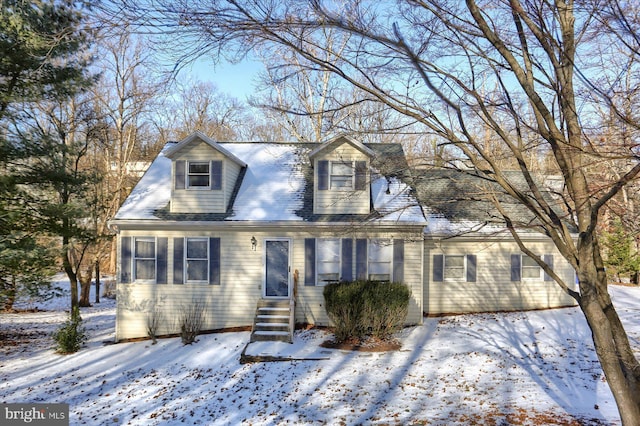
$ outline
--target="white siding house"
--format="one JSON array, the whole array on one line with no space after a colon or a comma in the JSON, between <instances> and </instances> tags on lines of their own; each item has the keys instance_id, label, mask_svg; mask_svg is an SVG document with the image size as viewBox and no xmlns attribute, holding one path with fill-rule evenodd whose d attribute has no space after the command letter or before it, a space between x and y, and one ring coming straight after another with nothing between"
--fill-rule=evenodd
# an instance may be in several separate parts
<instances>
[{"instance_id":1,"label":"white siding house","mask_svg":"<svg viewBox=\"0 0 640 426\"><path fill-rule=\"evenodd\" d=\"M327 282L360 278L404 282L412 291L407 324L420 324L424 314L543 308L573 304L553 282L522 257L515 243L504 235L480 233L451 238L450 231L438 226L452 218L429 209L430 180L417 181L410 176L402 148L396 144L363 144L348 137L338 137L326 143L246 143L216 142L197 132L177 143L169 143L148 169L110 224L118 233L118 263L116 340L144 337L151 314L161 318L159 335L179 332L177 319L191 303L202 302L205 307L204 331L253 325L257 306L264 301L294 301L293 322L330 326L324 305L323 290ZM537 253L568 281L573 273L547 239L531 236Z\"/></svg>"}]
</instances>

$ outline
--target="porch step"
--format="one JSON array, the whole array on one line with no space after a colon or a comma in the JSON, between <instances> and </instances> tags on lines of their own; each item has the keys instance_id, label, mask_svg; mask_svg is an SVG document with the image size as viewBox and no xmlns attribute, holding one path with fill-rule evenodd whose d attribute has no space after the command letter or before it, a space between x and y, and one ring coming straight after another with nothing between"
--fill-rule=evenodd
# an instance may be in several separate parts
<instances>
[{"instance_id":1,"label":"porch step","mask_svg":"<svg viewBox=\"0 0 640 426\"><path fill-rule=\"evenodd\" d=\"M292 342L294 310L293 305L290 300L271 300L261 299L257 305L256 312L253 324L250 342L259 341L279 341Z\"/></svg>"}]
</instances>

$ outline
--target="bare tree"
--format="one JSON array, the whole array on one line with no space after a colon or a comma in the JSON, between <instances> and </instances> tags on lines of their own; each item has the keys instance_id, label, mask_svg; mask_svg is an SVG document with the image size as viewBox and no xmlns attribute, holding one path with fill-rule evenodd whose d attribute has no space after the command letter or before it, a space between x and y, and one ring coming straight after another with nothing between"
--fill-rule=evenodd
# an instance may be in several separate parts
<instances>
[{"instance_id":1,"label":"bare tree","mask_svg":"<svg viewBox=\"0 0 640 426\"><path fill-rule=\"evenodd\" d=\"M98 219L97 227L101 248L93 253L100 258L94 258L92 264L99 266L102 256L107 252L110 259L108 263L110 272L115 272L115 246L111 244L111 233L107 228L107 220L113 216L132 188L139 177L137 171L142 163L156 156L159 149L151 130L156 110L163 99L166 79L154 71L154 58L145 39L132 33L132 28L126 24L116 27L110 26L104 16L98 16L95 23L101 31L96 48L98 60L94 66L100 70L100 78L92 88L92 101L94 112L101 124L95 128L99 132L96 136L100 143L93 157L95 170L100 170L104 177L99 188L95 188L96 200L107 206Z\"/></svg>"},{"instance_id":2,"label":"bare tree","mask_svg":"<svg viewBox=\"0 0 640 426\"><path fill-rule=\"evenodd\" d=\"M578 274L579 290L561 279L542 260L539 265L579 304L591 329L596 351L625 425L640 425L640 366L608 293L607 278L596 231L600 213L606 204L640 173L640 154L636 139L618 145L615 151L590 142L584 128L585 111L602 102L614 104L607 88L600 88L598 97L590 99L578 95L598 85L590 55L592 47L613 42L635 59L638 55L635 19L622 8L617 9L619 25L602 25L611 15L599 1L547 1L511 0L507 2L468 0L464 3L435 0L405 0L391 6L386 2L308 2L256 0L252 1L166 2L159 0L135 7L148 13L153 7L159 28L173 38L183 35L181 42L192 41L185 54L219 53L228 49L268 49L274 45L293 51L316 66L334 73L355 89L361 100L373 100L399 113L409 124L418 123L454 156L503 189L501 194L488 194L523 253L536 258L517 233L520 229L536 230L548 236ZM549 155L563 179L562 204L564 214L544 196L544 188L537 183L533 165L541 155ZM626 157L623 169L594 186L587 169ZM326 53L338 54L330 43L321 41L326 28L333 28L349 40L336 61L327 61ZM535 222L519 223L504 205L503 194L537 217ZM496 154L511 156L525 189L506 173ZM619 117L636 126L638 117L626 116L620 111Z\"/></svg>"},{"instance_id":3,"label":"bare tree","mask_svg":"<svg viewBox=\"0 0 640 426\"><path fill-rule=\"evenodd\" d=\"M174 95L175 101L167 103L174 116L174 121L168 125L172 129L169 133L174 140L179 140L197 130L216 140L225 141L236 140L242 137L245 132L245 114L246 106L236 98L220 92L218 88L211 82L195 81L177 85L177 89Z\"/></svg>"}]
</instances>

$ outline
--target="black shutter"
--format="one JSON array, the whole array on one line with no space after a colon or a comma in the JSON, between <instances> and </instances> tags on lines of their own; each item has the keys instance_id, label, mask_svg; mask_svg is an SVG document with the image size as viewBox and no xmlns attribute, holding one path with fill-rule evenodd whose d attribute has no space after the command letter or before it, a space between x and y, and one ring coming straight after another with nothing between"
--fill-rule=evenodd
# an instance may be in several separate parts
<instances>
[{"instance_id":1,"label":"black shutter","mask_svg":"<svg viewBox=\"0 0 640 426\"><path fill-rule=\"evenodd\" d=\"M304 279L305 286L314 286L316 278L316 238L306 238L305 241L305 281Z\"/></svg>"},{"instance_id":2,"label":"black shutter","mask_svg":"<svg viewBox=\"0 0 640 426\"><path fill-rule=\"evenodd\" d=\"M176 160L175 163L175 176L174 189L185 189L185 181L186 179L185 174L186 174L185 170L186 164L184 160Z\"/></svg>"},{"instance_id":3,"label":"black shutter","mask_svg":"<svg viewBox=\"0 0 640 426\"><path fill-rule=\"evenodd\" d=\"M346 239L342 239L342 248L341 271L341 275L340 279L343 281L353 281L353 240L349 238L344 238Z\"/></svg>"},{"instance_id":4,"label":"black shutter","mask_svg":"<svg viewBox=\"0 0 640 426\"><path fill-rule=\"evenodd\" d=\"M317 174L318 178L318 190L328 190L329 186L329 162L326 160L318 161L318 170Z\"/></svg>"},{"instance_id":5,"label":"black shutter","mask_svg":"<svg viewBox=\"0 0 640 426\"><path fill-rule=\"evenodd\" d=\"M511 281L521 281L521 255L519 254L512 254L511 257Z\"/></svg>"},{"instance_id":6,"label":"black shutter","mask_svg":"<svg viewBox=\"0 0 640 426\"><path fill-rule=\"evenodd\" d=\"M223 162L219 160L214 160L216 161L211 161L210 167L211 183L211 190L222 190L222 177Z\"/></svg>"},{"instance_id":7,"label":"black shutter","mask_svg":"<svg viewBox=\"0 0 640 426\"><path fill-rule=\"evenodd\" d=\"M466 256L467 258L466 282L476 282L476 275L477 259L476 255L475 255L470 254Z\"/></svg>"},{"instance_id":8,"label":"black shutter","mask_svg":"<svg viewBox=\"0 0 640 426\"><path fill-rule=\"evenodd\" d=\"M220 238L209 238L209 284L220 285L221 265L220 259L221 255L220 244Z\"/></svg>"},{"instance_id":9,"label":"black shutter","mask_svg":"<svg viewBox=\"0 0 640 426\"><path fill-rule=\"evenodd\" d=\"M545 263L552 269L553 269L554 265L554 261L553 256L552 254L545 254L543 258ZM545 272L544 275L544 281L553 281L553 278Z\"/></svg>"},{"instance_id":10,"label":"black shutter","mask_svg":"<svg viewBox=\"0 0 640 426\"><path fill-rule=\"evenodd\" d=\"M361 280L367 280L367 264L368 254L367 249L368 239L356 239L356 279Z\"/></svg>"},{"instance_id":11,"label":"black shutter","mask_svg":"<svg viewBox=\"0 0 640 426\"><path fill-rule=\"evenodd\" d=\"M156 284L167 284L168 274L167 268L168 268L168 237L157 237L157 251L156 255L157 261L157 271Z\"/></svg>"},{"instance_id":12,"label":"black shutter","mask_svg":"<svg viewBox=\"0 0 640 426\"><path fill-rule=\"evenodd\" d=\"M365 190L366 186L367 170L366 164L367 165L366 161L355 161L355 190Z\"/></svg>"},{"instance_id":13,"label":"black shutter","mask_svg":"<svg viewBox=\"0 0 640 426\"><path fill-rule=\"evenodd\" d=\"M173 264L173 284L184 284L184 275L183 271L184 265L184 238L173 238L174 245Z\"/></svg>"},{"instance_id":14,"label":"black shutter","mask_svg":"<svg viewBox=\"0 0 640 426\"><path fill-rule=\"evenodd\" d=\"M434 254L432 260L433 258L433 282L442 282L444 279L444 254Z\"/></svg>"},{"instance_id":15,"label":"black shutter","mask_svg":"<svg viewBox=\"0 0 640 426\"><path fill-rule=\"evenodd\" d=\"M131 283L132 254L131 249L132 241L132 237L121 237L121 245L120 268L120 283Z\"/></svg>"},{"instance_id":16,"label":"black shutter","mask_svg":"<svg viewBox=\"0 0 640 426\"><path fill-rule=\"evenodd\" d=\"M393 271L392 282L404 282L404 240L400 239L393 239Z\"/></svg>"}]
</instances>

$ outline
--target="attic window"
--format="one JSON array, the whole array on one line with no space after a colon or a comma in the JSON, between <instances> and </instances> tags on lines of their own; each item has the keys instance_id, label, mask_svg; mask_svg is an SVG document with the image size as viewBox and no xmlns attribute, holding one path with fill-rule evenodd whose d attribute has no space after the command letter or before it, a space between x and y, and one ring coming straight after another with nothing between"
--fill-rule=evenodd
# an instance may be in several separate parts
<instances>
[{"instance_id":1,"label":"attic window","mask_svg":"<svg viewBox=\"0 0 640 426\"><path fill-rule=\"evenodd\" d=\"M318 180L318 190L325 190L345 191L356 190L360 191L366 189L367 169L367 163L364 161L334 161L330 162L326 160L318 161L318 170L317 174Z\"/></svg>"},{"instance_id":2,"label":"attic window","mask_svg":"<svg viewBox=\"0 0 640 426\"><path fill-rule=\"evenodd\" d=\"M333 190L348 189L353 189L353 182L354 170L352 162L331 162L330 188Z\"/></svg>"},{"instance_id":3,"label":"attic window","mask_svg":"<svg viewBox=\"0 0 640 426\"><path fill-rule=\"evenodd\" d=\"M203 187L208 188L210 185L209 181L210 179L210 166L209 162L188 162L188 187L190 188L199 187L197 188Z\"/></svg>"}]
</instances>

